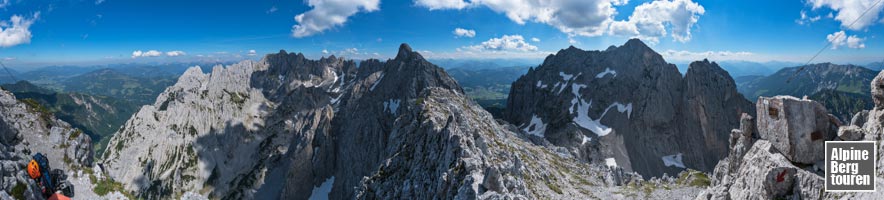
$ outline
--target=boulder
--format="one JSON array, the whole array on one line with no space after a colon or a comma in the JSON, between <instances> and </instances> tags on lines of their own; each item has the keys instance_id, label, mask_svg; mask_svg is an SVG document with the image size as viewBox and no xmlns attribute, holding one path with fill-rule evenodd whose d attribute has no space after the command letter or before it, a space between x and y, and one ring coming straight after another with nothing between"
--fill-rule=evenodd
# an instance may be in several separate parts
<instances>
[{"instance_id":1,"label":"boulder","mask_svg":"<svg viewBox=\"0 0 884 200\"><path fill-rule=\"evenodd\" d=\"M763 140L758 140L742 159L742 163L752 163L752 165L742 165L733 175L735 179L728 190L730 199L770 199L785 198L791 195L798 195L798 199L810 196L820 196L820 187L823 182L822 178L804 170L798 168L793 165L777 150L777 146L770 142ZM801 192L795 193L795 181L801 182L802 186L814 186L814 188L800 188Z\"/></svg>"},{"instance_id":2,"label":"boulder","mask_svg":"<svg viewBox=\"0 0 884 200\"><path fill-rule=\"evenodd\" d=\"M839 127L838 132L838 136L841 140L848 141L856 141L860 140L864 137L865 133L863 131L860 127L853 125L849 125L851 126L845 126Z\"/></svg>"},{"instance_id":3,"label":"boulder","mask_svg":"<svg viewBox=\"0 0 884 200\"><path fill-rule=\"evenodd\" d=\"M851 120L849 125L853 125L863 127L867 120L868 120L869 112L868 110L864 110L855 114Z\"/></svg>"},{"instance_id":4,"label":"boulder","mask_svg":"<svg viewBox=\"0 0 884 200\"><path fill-rule=\"evenodd\" d=\"M789 96L777 96L775 97L760 97L756 104L757 114L757 125L760 138L767 140L789 160L796 163L811 164L817 161L824 159L824 142L833 138L836 136L835 123L830 119L829 114L824 107L820 103L809 100L796 98Z\"/></svg>"},{"instance_id":5,"label":"boulder","mask_svg":"<svg viewBox=\"0 0 884 200\"><path fill-rule=\"evenodd\" d=\"M871 85L871 93L875 107L876 110L880 110L880 109L884 108L884 71L882 71L872 80Z\"/></svg>"}]
</instances>

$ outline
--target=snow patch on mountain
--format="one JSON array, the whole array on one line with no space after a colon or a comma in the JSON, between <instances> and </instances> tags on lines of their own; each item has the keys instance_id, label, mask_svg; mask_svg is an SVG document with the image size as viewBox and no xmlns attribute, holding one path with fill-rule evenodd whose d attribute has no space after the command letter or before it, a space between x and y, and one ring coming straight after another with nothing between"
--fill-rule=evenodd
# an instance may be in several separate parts
<instances>
[{"instance_id":1,"label":"snow patch on mountain","mask_svg":"<svg viewBox=\"0 0 884 200\"><path fill-rule=\"evenodd\" d=\"M327 179L318 187L314 187L312 191L311 196L307 199L312 200L328 200L329 198L329 193L330 193L335 180L334 176L330 177L332 178Z\"/></svg>"},{"instance_id":2,"label":"snow patch on mountain","mask_svg":"<svg viewBox=\"0 0 884 200\"><path fill-rule=\"evenodd\" d=\"M671 155L661 157L663 161L665 166L672 166L680 168L686 168L682 160L683 156L682 152L677 154Z\"/></svg>"},{"instance_id":3,"label":"snow patch on mountain","mask_svg":"<svg viewBox=\"0 0 884 200\"><path fill-rule=\"evenodd\" d=\"M612 77L616 77L617 73L615 70L611 70L610 68L606 68L605 71L604 71L600 73L595 76L597 78L602 78L606 75L610 74L614 76Z\"/></svg>"},{"instance_id":4,"label":"snow patch on mountain","mask_svg":"<svg viewBox=\"0 0 884 200\"><path fill-rule=\"evenodd\" d=\"M383 73L381 73L379 78L374 82L370 88L370 91L373 91L376 87L378 84L379 83L383 80L385 74Z\"/></svg>"},{"instance_id":5,"label":"snow patch on mountain","mask_svg":"<svg viewBox=\"0 0 884 200\"><path fill-rule=\"evenodd\" d=\"M613 158L606 158L605 161L605 165L610 167L614 167L618 166L615 159Z\"/></svg>"},{"instance_id":6,"label":"snow patch on mountain","mask_svg":"<svg viewBox=\"0 0 884 200\"><path fill-rule=\"evenodd\" d=\"M546 125L536 114L534 115L533 115L531 120L529 124L523 129L526 133L533 135L539 136L540 137L544 137L544 133L546 129Z\"/></svg>"},{"instance_id":7,"label":"snow patch on mountain","mask_svg":"<svg viewBox=\"0 0 884 200\"><path fill-rule=\"evenodd\" d=\"M385 111L389 111L392 114L396 114L399 106L400 104L400 100L398 99L391 99L389 100L388 100L383 103L384 105L384 109Z\"/></svg>"}]
</instances>

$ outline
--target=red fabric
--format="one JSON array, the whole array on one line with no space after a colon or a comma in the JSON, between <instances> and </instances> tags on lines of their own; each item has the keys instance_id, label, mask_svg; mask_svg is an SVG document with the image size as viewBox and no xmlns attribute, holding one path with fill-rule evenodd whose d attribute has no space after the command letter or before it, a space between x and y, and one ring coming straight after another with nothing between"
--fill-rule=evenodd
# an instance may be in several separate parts
<instances>
[{"instance_id":1,"label":"red fabric","mask_svg":"<svg viewBox=\"0 0 884 200\"><path fill-rule=\"evenodd\" d=\"M72 200L68 197L63 195L63 194L56 193L54 194L47 199L49 200Z\"/></svg>"}]
</instances>

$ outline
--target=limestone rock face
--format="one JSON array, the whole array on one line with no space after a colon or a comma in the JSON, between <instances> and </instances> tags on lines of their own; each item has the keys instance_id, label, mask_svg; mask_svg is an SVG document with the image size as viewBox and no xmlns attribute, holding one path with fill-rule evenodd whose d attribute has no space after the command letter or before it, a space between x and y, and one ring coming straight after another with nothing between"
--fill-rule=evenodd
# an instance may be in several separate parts
<instances>
[{"instance_id":1,"label":"limestone rock face","mask_svg":"<svg viewBox=\"0 0 884 200\"><path fill-rule=\"evenodd\" d=\"M882 71L874 78L870 84L871 84L871 93L875 107L876 110L880 110L880 108L884 108L884 71Z\"/></svg>"},{"instance_id":2,"label":"limestone rock face","mask_svg":"<svg viewBox=\"0 0 884 200\"><path fill-rule=\"evenodd\" d=\"M727 72L714 63L705 60L692 63L683 78L674 64L667 63L662 57L636 38L621 46L608 48L604 51L586 51L571 47L548 56L540 66L530 69L528 73L513 83L503 118L525 132L546 140L555 145L568 148L589 162L602 163L612 162L629 171L634 171L646 176L660 176L665 173L675 174L687 168L711 171L717 162L728 154L728 131L738 127L740 113L754 113L754 107L736 91L736 85ZM667 165L662 157L683 154L681 165Z\"/></svg>"},{"instance_id":3,"label":"limestone rock face","mask_svg":"<svg viewBox=\"0 0 884 200\"><path fill-rule=\"evenodd\" d=\"M71 177L81 169L91 167L93 160L93 148L91 139L80 131L71 127L67 122L57 119L44 108L34 101L16 99L13 94L0 88L0 190L0 199L4 196L17 196L29 199L42 199L36 184L28 175L25 169L32 156L37 153L42 153L48 158L51 168L63 170ZM91 185L84 185L77 182L72 182L77 193L91 193ZM16 186L25 188L20 193L14 194Z\"/></svg>"},{"instance_id":4,"label":"limestone rock face","mask_svg":"<svg viewBox=\"0 0 884 200\"><path fill-rule=\"evenodd\" d=\"M871 193L859 192L850 192L844 193L824 192L823 162L809 162L823 159L824 155L814 156L813 153L823 154L822 146L826 140L855 140L878 141L877 176L873 178L877 185L884 184L884 159L882 159L884 136L881 131L884 127L884 112L876 106L876 109L857 113L848 125L838 127L838 137L833 137L831 128L841 124L832 118L817 102L790 97L779 96L771 98L761 96L758 103L757 130L762 139L750 138L746 135L733 134L730 155L716 166L711 187L702 192L696 199L880 199L884 194L881 189ZM747 140L754 144L748 152L741 154L745 148L739 145ZM814 131L824 132L824 139L812 140ZM748 120L741 120L741 127L750 127ZM873 94L878 88L874 80L872 84ZM884 74L879 74L876 80L884 79ZM741 134L746 129L732 131ZM733 145L733 141L737 141L737 145Z\"/></svg>"},{"instance_id":5,"label":"limestone rock face","mask_svg":"<svg viewBox=\"0 0 884 200\"><path fill-rule=\"evenodd\" d=\"M788 96L777 96L772 98L764 97L760 97L756 104L756 109L758 112L758 120L757 124L759 132L761 138L769 141L792 162L807 164L811 164L824 159L824 141L831 140L837 135L837 125L831 122L827 111L822 105L815 101L799 99Z\"/></svg>"},{"instance_id":6,"label":"limestone rock face","mask_svg":"<svg viewBox=\"0 0 884 200\"><path fill-rule=\"evenodd\" d=\"M460 86L445 72L403 43L396 58L384 61L369 59L359 63L334 57L311 60L302 55L283 52L268 55L261 61L245 61L229 66L216 66L211 73L204 73L197 67L189 69L176 84L161 94L154 105L145 106L115 135L101 161L107 169L109 177L119 182L135 196L148 199L164 199L179 196L190 198L247 199L308 199L316 197L341 199L586 199L627 194L679 198L696 195L700 189L696 186L666 182L645 183L641 176L618 167L583 162L565 148L535 143L517 127L495 119L464 94ZM671 188L650 193L639 193L635 187L642 184Z\"/></svg>"}]
</instances>

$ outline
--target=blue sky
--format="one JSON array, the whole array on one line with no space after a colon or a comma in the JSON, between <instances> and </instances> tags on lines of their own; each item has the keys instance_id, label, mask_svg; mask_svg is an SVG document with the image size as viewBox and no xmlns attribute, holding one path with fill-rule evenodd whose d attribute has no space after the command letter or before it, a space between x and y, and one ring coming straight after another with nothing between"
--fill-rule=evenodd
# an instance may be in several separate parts
<instances>
[{"instance_id":1,"label":"blue sky","mask_svg":"<svg viewBox=\"0 0 884 200\"><path fill-rule=\"evenodd\" d=\"M84 65L122 63L258 59L264 54L280 51L301 52L313 58L334 54L357 59L394 57L399 44L405 42L429 58L539 58L571 45L584 49L603 49L611 45L622 45L628 38L639 37L672 62L709 58L713 60L787 61L804 63L819 50L831 42L836 48L828 48L813 62L827 62L864 64L884 60L884 43L881 38L883 2L874 6L877 0L818 0L796 1L746 0L736 1L668 0L657 1L619 0L562 0L547 4L534 0L413 0L316 0L192 1L170 0L0 0L0 18L3 31L0 35L0 56L7 65L17 68L25 68L49 65ZM846 27L865 10L870 10L859 24L850 28ZM457 28L463 29L461 36L454 33ZM300 21L295 16L305 14Z\"/></svg>"}]
</instances>

